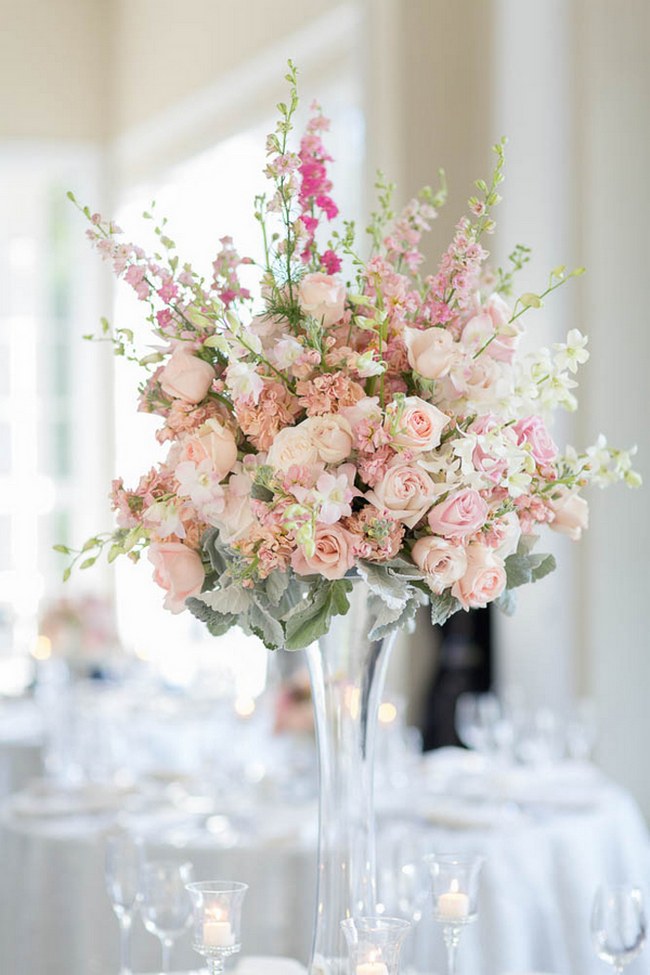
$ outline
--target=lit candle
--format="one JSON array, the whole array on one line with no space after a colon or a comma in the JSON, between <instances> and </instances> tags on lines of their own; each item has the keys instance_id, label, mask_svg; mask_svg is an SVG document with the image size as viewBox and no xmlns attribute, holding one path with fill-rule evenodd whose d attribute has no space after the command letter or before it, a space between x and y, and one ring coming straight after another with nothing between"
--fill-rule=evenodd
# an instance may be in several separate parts
<instances>
[{"instance_id":1,"label":"lit candle","mask_svg":"<svg viewBox=\"0 0 650 975\"><path fill-rule=\"evenodd\" d=\"M232 947L235 943L235 938L229 920L223 916L221 912L217 911L212 916L208 915L203 925L203 944L209 947Z\"/></svg>"},{"instance_id":2,"label":"lit candle","mask_svg":"<svg viewBox=\"0 0 650 975\"><path fill-rule=\"evenodd\" d=\"M438 897L437 904L437 911L440 916L449 920L459 920L467 917L469 913L470 903L468 895L460 891L458 880L452 880L449 892L443 894Z\"/></svg>"},{"instance_id":3,"label":"lit candle","mask_svg":"<svg viewBox=\"0 0 650 975\"><path fill-rule=\"evenodd\" d=\"M372 952L369 956L368 960L357 965L356 968L356 975L388 975L388 969L386 964L377 959L376 953Z\"/></svg>"}]
</instances>

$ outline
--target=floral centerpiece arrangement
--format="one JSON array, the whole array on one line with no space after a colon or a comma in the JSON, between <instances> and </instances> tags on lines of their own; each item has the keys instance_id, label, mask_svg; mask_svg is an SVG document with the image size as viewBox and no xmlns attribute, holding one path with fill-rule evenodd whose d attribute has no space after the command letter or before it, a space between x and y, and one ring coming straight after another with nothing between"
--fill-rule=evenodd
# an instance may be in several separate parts
<instances>
[{"instance_id":1,"label":"floral centerpiece arrangement","mask_svg":"<svg viewBox=\"0 0 650 975\"><path fill-rule=\"evenodd\" d=\"M288 143L298 102L295 68L289 64L289 103L279 105L280 120L267 141L269 193L254 200L265 251L258 294L244 286L242 270L254 262L239 256L230 238L223 238L208 280L180 260L162 221L156 228L159 245L153 256L125 240L118 226L85 208L92 243L142 301L159 344L157 350L139 358L130 330L101 326L119 354L134 358L149 372L140 389L140 409L162 417L157 440L169 446L166 458L131 488L116 479L111 490L118 528L89 540L80 553L58 545L85 569L106 545L110 562L123 553L136 562L146 550L168 609L177 614L186 607L217 635L237 624L272 648L305 648L328 630L332 616L347 613L352 570L365 579L373 595L374 637L381 637L411 620L418 606L429 601L434 624L458 610L497 604L509 612L515 587L540 579L554 568L553 557L536 551L538 528L549 528L578 539L587 524L587 503L580 491L586 484L639 483L628 452L608 448L603 438L584 452L558 449L549 431L549 415L558 408L575 409L576 368L588 358L585 336L573 328L564 342L525 356L517 350L525 314L582 269L555 268L540 293L513 296L515 273L530 260L528 248L516 246L507 268L489 271L484 239L495 230L492 213L503 177L504 142L495 145L496 163L490 183L481 180L435 272L424 273L420 242L445 200L444 174L436 193L427 187L398 214L392 213L392 185L378 179L378 206L370 221L368 257L356 248L354 224L327 231L337 216L323 135L329 124L316 104L296 152Z\"/></svg>"}]
</instances>

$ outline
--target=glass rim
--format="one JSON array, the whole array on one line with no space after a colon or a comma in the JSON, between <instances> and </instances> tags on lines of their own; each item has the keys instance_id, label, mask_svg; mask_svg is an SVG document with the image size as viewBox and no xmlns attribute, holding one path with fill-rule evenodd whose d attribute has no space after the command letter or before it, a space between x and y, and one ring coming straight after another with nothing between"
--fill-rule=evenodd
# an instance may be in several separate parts
<instances>
[{"instance_id":1,"label":"glass rim","mask_svg":"<svg viewBox=\"0 0 650 975\"><path fill-rule=\"evenodd\" d=\"M392 916L376 915L364 915L344 919L339 922L341 926L355 927L364 922L369 926L375 926L377 930L400 930L411 927L411 922L406 919Z\"/></svg>"},{"instance_id":2,"label":"glass rim","mask_svg":"<svg viewBox=\"0 0 650 975\"><path fill-rule=\"evenodd\" d=\"M606 883L599 885L596 891L596 897L602 894L617 894L626 893L644 896L644 890L642 885L638 883L617 883L611 884Z\"/></svg>"},{"instance_id":3,"label":"glass rim","mask_svg":"<svg viewBox=\"0 0 650 975\"><path fill-rule=\"evenodd\" d=\"M185 885L188 891L208 894L212 893L216 894L237 893L245 892L249 887L249 885L241 882L231 881L194 881Z\"/></svg>"},{"instance_id":4,"label":"glass rim","mask_svg":"<svg viewBox=\"0 0 650 975\"><path fill-rule=\"evenodd\" d=\"M486 857L480 854L452 854L428 854L423 857L423 861L428 865L437 863L447 866L465 866L481 864L485 863Z\"/></svg>"}]
</instances>

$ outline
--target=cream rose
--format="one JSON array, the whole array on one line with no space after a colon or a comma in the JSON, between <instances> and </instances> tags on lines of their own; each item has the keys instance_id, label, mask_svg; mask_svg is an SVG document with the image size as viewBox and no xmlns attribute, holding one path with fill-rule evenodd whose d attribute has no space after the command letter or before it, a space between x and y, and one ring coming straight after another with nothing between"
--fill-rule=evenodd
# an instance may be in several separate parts
<instances>
[{"instance_id":1,"label":"cream rose","mask_svg":"<svg viewBox=\"0 0 650 975\"><path fill-rule=\"evenodd\" d=\"M398 407L389 407L387 411L387 417L389 429L396 423L397 428L391 437L393 445L418 452L430 451L439 445L442 431L449 422L449 418L436 407L416 396L404 398L398 420L394 421L392 415Z\"/></svg>"},{"instance_id":2,"label":"cream rose","mask_svg":"<svg viewBox=\"0 0 650 975\"><path fill-rule=\"evenodd\" d=\"M196 552L179 542L151 543L148 550L148 557L154 567L153 580L166 591L164 607L177 615L184 609L186 599L199 594L203 583L205 574L201 559Z\"/></svg>"},{"instance_id":3,"label":"cream rose","mask_svg":"<svg viewBox=\"0 0 650 975\"><path fill-rule=\"evenodd\" d=\"M191 461L197 465L208 459L221 480L232 470L237 460L237 446L233 433L216 419L212 417L200 427L195 435L186 439L182 444L180 461Z\"/></svg>"},{"instance_id":4,"label":"cream rose","mask_svg":"<svg viewBox=\"0 0 650 975\"><path fill-rule=\"evenodd\" d=\"M220 539L225 545L230 545L244 537L256 521L251 505L251 491L252 483L250 477L244 473L237 473L232 475L224 489L224 506L222 511L212 519L212 523L219 529Z\"/></svg>"},{"instance_id":5,"label":"cream rose","mask_svg":"<svg viewBox=\"0 0 650 975\"><path fill-rule=\"evenodd\" d=\"M340 414L326 414L312 417L303 422L308 431L317 450L320 460L327 464L338 464L348 458L352 450L352 429L347 419Z\"/></svg>"},{"instance_id":6,"label":"cream rose","mask_svg":"<svg viewBox=\"0 0 650 975\"><path fill-rule=\"evenodd\" d=\"M331 525L318 525L316 529L314 554L308 558L300 549L295 551L292 557L292 566L295 572L300 575L306 575L317 574L331 580L342 578L354 565L354 555L355 537L338 523Z\"/></svg>"},{"instance_id":7,"label":"cream rose","mask_svg":"<svg viewBox=\"0 0 650 975\"><path fill-rule=\"evenodd\" d=\"M426 581L432 591L436 594L440 594L464 575L467 567L467 557L464 547L453 543L446 539L432 536L426 536L416 541L411 551L411 555L414 561L427 577Z\"/></svg>"},{"instance_id":8,"label":"cream rose","mask_svg":"<svg viewBox=\"0 0 650 975\"><path fill-rule=\"evenodd\" d=\"M417 466L399 463L397 458L398 462L389 467L381 481L366 495L366 499L377 508L388 511L392 517L403 522L407 527L412 528L421 520L434 502L436 495L436 485L426 472Z\"/></svg>"},{"instance_id":9,"label":"cream rose","mask_svg":"<svg viewBox=\"0 0 650 975\"><path fill-rule=\"evenodd\" d=\"M450 332L443 328L435 327L420 329L405 327L403 334L410 366L420 375L427 379L433 380L441 378L447 375L457 353L458 348Z\"/></svg>"},{"instance_id":10,"label":"cream rose","mask_svg":"<svg viewBox=\"0 0 650 975\"><path fill-rule=\"evenodd\" d=\"M306 420L296 426L281 429L276 436L268 452L266 463L275 469L286 472L293 466L309 466L317 463L320 457Z\"/></svg>"},{"instance_id":11,"label":"cream rose","mask_svg":"<svg viewBox=\"0 0 650 975\"><path fill-rule=\"evenodd\" d=\"M499 596L506 587L506 573L503 559L485 544L477 542L469 545L466 552L467 558L467 567L465 573L452 587L452 595L460 602L464 609L483 608Z\"/></svg>"},{"instance_id":12,"label":"cream rose","mask_svg":"<svg viewBox=\"0 0 650 975\"><path fill-rule=\"evenodd\" d=\"M194 355L182 345L178 345L173 351L167 363L161 371L159 379L162 390L170 397L194 404L201 402L205 397L215 377L215 371L210 364Z\"/></svg>"},{"instance_id":13,"label":"cream rose","mask_svg":"<svg viewBox=\"0 0 650 975\"><path fill-rule=\"evenodd\" d=\"M340 321L344 314L346 293L344 284L334 276L319 272L314 272L304 276L299 286L298 293L298 299L301 310L306 314L311 316L328 327Z\"/></svg>"},{"instance_id":14,"label":"cream rose","mask_svg":"<svg viewBox=\"0 0 650 975\"><path fill-rule=\"evenodd\" d=\"M589 517L588 502L574 490L570 490L562 484L554 492L549 501L549 505L554 515L553 519L550 523L550 527L554 530L569 537L572 541L578 541L581 537L582 531L588 529Z\"/></svg>"},{"instance_id":15,"label":"cream rose","mask_svg":"<svg viewBox=\"0 0 650 975\"><path fill-rule=\"evenodd\" d=\"M434 533L450 538L462 538L473 534L481 528L487 519L488 507L485 501L475 489L463 489L450 494L447 498L431 510L428 517L429 525Z\"/></svg>"}]
</instances>

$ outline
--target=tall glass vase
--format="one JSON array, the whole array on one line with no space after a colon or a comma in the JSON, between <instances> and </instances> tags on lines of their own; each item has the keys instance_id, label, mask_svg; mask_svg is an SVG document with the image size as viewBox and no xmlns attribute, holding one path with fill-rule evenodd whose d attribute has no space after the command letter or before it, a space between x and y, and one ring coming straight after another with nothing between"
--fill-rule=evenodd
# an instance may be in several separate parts
<instances>
[{"instance_id":1,"label":"tall glass vase","mask_svg":"<svg viewBox=\"0 0 650 975\"><path fill-rule=\"evenodd\" d=\"M333 618L329 632L307 651L314 709L319 762L319 831L317 908L309 975L347 975L347 949L340 923L345 918L374 915L376 893L373 764L378 710L383 690L388 659L394 640L394 634L384 640L370 641L368 637L371 625L368 603L369 592L365 583L359 577L353 581L349 614Z\"/></svg>"}]
</instances>

